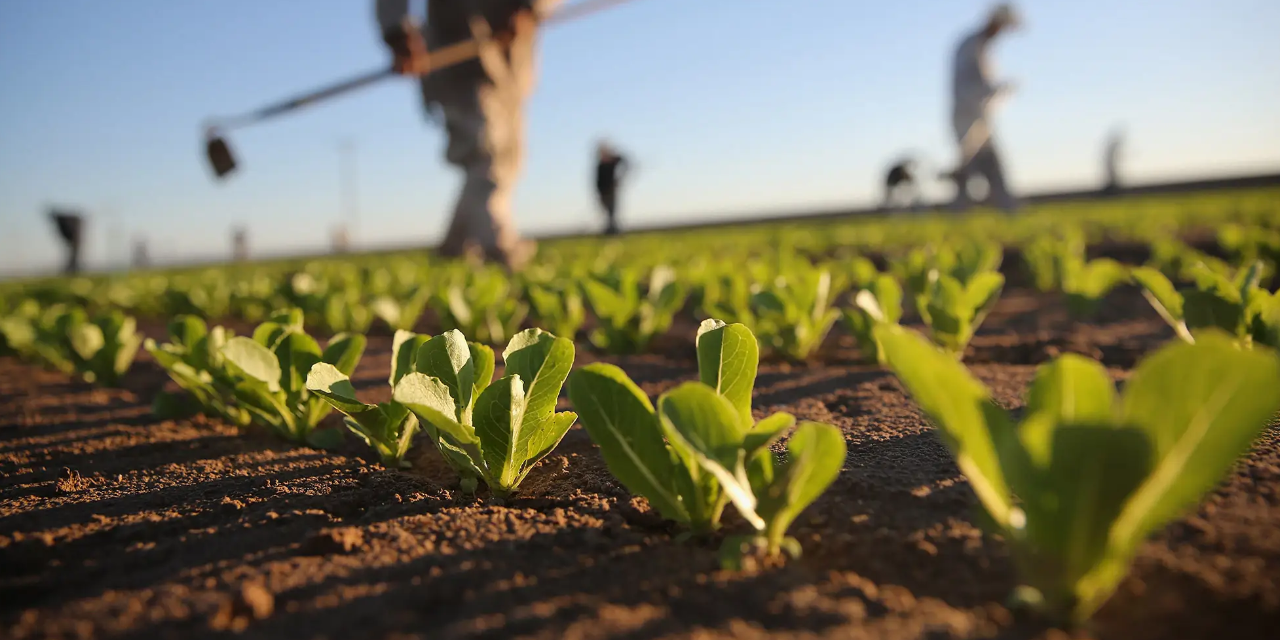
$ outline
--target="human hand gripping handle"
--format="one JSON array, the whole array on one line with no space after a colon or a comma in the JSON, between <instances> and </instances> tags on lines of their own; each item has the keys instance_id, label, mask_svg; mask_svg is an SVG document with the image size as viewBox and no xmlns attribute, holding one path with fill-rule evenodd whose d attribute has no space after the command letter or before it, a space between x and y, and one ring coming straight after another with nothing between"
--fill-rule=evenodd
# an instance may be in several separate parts
<instances>
[{"instance_id":1,"label":"human hand gripping handle","mask_svg":"<svg viewBox=\"0 0 1280 640\"><path fill-rule=\"evenodd\" d=\"M414 21L407 17L397 24L384 30L382 35L384 41L391 51L393 58L392 67L395 72L405 75L419 75L428 71L431 65L431 61L425 41L420 30Z\"/></svg>"}]
</instances>

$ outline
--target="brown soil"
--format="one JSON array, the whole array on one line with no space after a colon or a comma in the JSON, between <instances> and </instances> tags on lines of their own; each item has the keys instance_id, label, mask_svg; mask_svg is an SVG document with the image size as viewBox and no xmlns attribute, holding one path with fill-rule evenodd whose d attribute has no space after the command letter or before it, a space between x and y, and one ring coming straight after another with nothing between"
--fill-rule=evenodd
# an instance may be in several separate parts
<instances>
[{"instance_id":1,"label":"brown soil","mask_svg":"<svg viewBox=\"0 0 1280 640\"><path fill-rule=\"evenodd\" d=\"M142 358L122 391L95 388L3 358L0 365L0 638L206 637L240 633L251 637L586 638L884 638L1066 637L1020 619L1002 605L1016 578L1003 542L979 532L970 516L975 500L939 440L891 374L860 364L849 337L835 335L822 363L763 365L754 402L760 416L780 409L843 428L849 447L848 463L831 490L802 516L791 531L805 546L803 559L739 574L717 569L717 539L677 541L676 532L613 481L584 430L576 426L507 504L461 494L429 444L419 443L409 471L386 470L352 438L336 453L291 446L209 420L157 421L147 407L165 376ZM1129 577L1081 638L1274 638L1280 620L1280 430L1274 427L1202 507L1146 544ZM972 368L1007 406L1017 407L1036 364L1067 350L1098 356L1121 378L1136 358L1171 335L1131 291L1115 293L1092 324L1075 324L1053 298L1017 289L1008 292L971 348ZM613 358L653 396L696 374L690 330L682 324L669 338L671 354ZM375 337L355 378L362 393L385 397L389 338ZM580 347L579 363L602 359Z\"/></svg>"}]
</instances>

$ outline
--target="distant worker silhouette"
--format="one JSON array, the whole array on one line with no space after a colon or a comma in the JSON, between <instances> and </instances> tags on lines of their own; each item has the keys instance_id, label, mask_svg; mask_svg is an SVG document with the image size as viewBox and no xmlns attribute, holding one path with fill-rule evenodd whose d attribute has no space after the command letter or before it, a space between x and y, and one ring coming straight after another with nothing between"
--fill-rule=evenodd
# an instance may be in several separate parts
<instances>
[{"instance_id":1,"label":"distant worker silhouette","mask_svg":"<svg viewBox=\"0 0 1280 640\"><path fill-rule=\"evenodd\" d=\"M629 169L629 164L626 158L618 153L607 141L600 141L597 146L596 186L600 202L606 217L606 227L604 233L608 235L616 235L619 231L617 220L617 199L619 186Z\"/></svg>"},{"instance_id":2,"label":"distant worker silhouette","mask_svg":"<svg viewBox=\"0 0 1280 640\"><path fill-rule=\"evenodd\" d=\"M55 209L49 212L50 217L53 221L57 231L67 248L68 257L63 271L68 274L75 274L81 270L80 253L82 244L83 216L78 213Z\"/></svg>"},{"instance_id":3,"label":"distant worker silhouette","mask_svg":"<svg viewBox=\"0 0 1280 640\"><path fill-rule=\"evenodd\" d=\"M442 119L448 139L445 155L448 162L460 168L465 177L440 254L453 257L473 254L518 270L537 251L535 242L520 239L511 219L511 200L521 169L524 144L523 115L525 103L535 84L536 14L547 15L561 0L427 0L425 24L409 15L409 0L375 0L377 20L398 72L414 76L430 68L430 51L473 38L481 44L479 57L421 77L423 103L432 120Z\"/></svg>"},{"instance_id":4,"label":"distant worker silhouette","mask_svg":"<svg viewBox=\"0 0 1280 640\"><path fill-rule=\"evenodd\" d=\"M988 52L990 44L1000 34L1021 24L1020 18L1011 5L1001 4L994 9L980 29L962 40L955 53L953 74L953 125L960 152L960 160L956 171L944 176L954 179L957 191L953 209L966 210L973 202L968 190L970 180L975 174L984 178L988 186L987 200L1009 213L1017 209L1019 203L1008 191L1002 166L994 142L990 119L996 101L1012 93L1011 82L994 82Z\"/></svg>"},{"instance_id":5,"label":"distant worker silhouette","mask_svg":"<svg viewBox=\"0 0 1280 640\"><path fill-rule=\"evenodd\" d=\"M901 208L909 208L914 209L919 206L921 199L920 193L916 180L915 161L909 158L904 158L891 167L886 176L883 209L890 210Z\"/></svg>"},{"instance_id":6,"label":"distant worker silhouette","mask_svg":"<svg viewBox=\"0 0 1280 640\"><path fill-rule=\"evenodd\" d=\"M1104 154L1104 171L1106 178L1106 183L1103 190L1104 194L1111 195L1117 195L1121 188L1119 173L1119 163L1124 144L1124 135L1122 130L1116 129L1109 137L1106 144Z\"/></svg>"}]
</instances>

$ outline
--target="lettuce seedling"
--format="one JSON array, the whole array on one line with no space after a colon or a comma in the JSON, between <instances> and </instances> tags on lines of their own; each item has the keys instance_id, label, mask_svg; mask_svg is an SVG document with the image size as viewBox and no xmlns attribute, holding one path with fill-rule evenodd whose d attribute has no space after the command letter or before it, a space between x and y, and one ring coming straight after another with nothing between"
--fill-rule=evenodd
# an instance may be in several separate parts
<instances>
[{"instance_id":1,"label":"lettuce seedling","mask_svg":"<svg viewBox=\"0 0 1280 640\"><path fill-rule=\"evenodd\" d=\"M762 345L795 361L802 361L819 347L840 315L840 311L832 306L834 299L841 291L832 284L831 272L806 265L794 265L768 285L760 288L749 299L756 334Z\"/></svg>"},{"instance_id":2,"label":"lettuce seedling","mask_svg":"<svg viewBox=\"0 0 1280 640\"><path fill-rule=\"evenodd\" d=\"M1255 341L1273 347L1280 347L1276 334L1279 330L1277 326L1276 296L1259 287L1263 265L1257 261L1248 269L1243 271L1233 280L1207 268L1191 268L1195 280L1193 286L1178 290L1162 272L1150 267L1133 268L1132 277L1142 287L1144 296L1158 313L1184 341L1194 342L1193 334L1205 329L1217 329L1232 335L1241 348L1251 348Z\"/></svg>"},{"instance_id":3,"label":"lettuce seedling","mask_svg":"<svg viewBox=\"0 0 1280 640\"><path fill-rule=\"evenodd\" d=\"M958 359L962 358L964 350L977 329L998 300L1005 279L999 272L989 271L977 274L966 285L949 275L933 270L930 274L924 292L917 297L916 305L923 321L930 329L930 334L934 342Z\"/></svg>"},{"instance_id":4,"label":"lettuce seedling","mask_svg":"<svg viewBox=\"0 0 1280 640\"><path fill-rule=\"evenodd\" d=\"M1076 318L1091 317L1097 310L1102 301L1111 290L1129 279L1129 269L1115 260L1107 258L1098 258L1085 262L1082 258L1079 262L1073 260L1065 262L1062 284L1062 290L1065 294L1069 313Z\"/></svg>"},{"instance_id":5,"label":"lettuce seedling","mask_svg":"<svg viewBox=\"0 0 1280 640\"><path fill-rule=\"evenodd\" d=\"M370 404L359 401L348 376L330 364L321 362L313 365L307 377L306 388L324 399L344 416L344 425L379 454L382 463L389 468L407 468L411 466L405 457L419 428L419 420L408 408L394 399L376 404ZM414 370L418 350L429 340L429 336L415 334L401 329L394 335L389 383L393 389L400 379Z\"/></svg>"},{"instance_id":6,"label":"lettuce seedling","mask_svg":"<svg viewBox=\"0 0 1280 640\"><path fill-rule=\"evenodd\" d=\"M194 315L179 315L168 324L169 342L161 345L148 338L144 343L144 347L169 376L196 404L198 409L206 415L222 419L241 427L248 426L252 420L249 412L234 402L235 378L227 368L221 349L235 333L221 326L208 327L203 319ZM153 404L153 411L162 419L185 417L191 413L188 403L180 398L161 392Z\"/></svg>"},{"instance_id":7,"label":"lettuce seedling","mask_svg":"<svg viewBox=\"0 0 1280 640\"><path fill-rule=\"evenodd\" d=\"M877 323L885 322L896 325L901 319L903 292L896 279L890 274L880 274L855 296L853 308L846 309L844 313L845 324L856 340L859 348L869 361L884 364L883 353L876 341L872 330Z\"/></svg>"},{"instance_id":8,"label":"lettuce seedling","mask_svg":"<svg viewBox=\"0 0 1280 640\"><path fill-rule=\"evenodd\" d=\"M1272 353L1240 351L1221 333L1203 334L1195 345L1176 342L1157 351L1136 368L1119 398L1104 367L1078 355L1066 355L1040 368L1030 388L1021 424L993 402L989 391L960 364L937 351L916 333L883 323L875 328L890 366L935 425L983 507L986 524L1010 544L1024 584L1017 597L1057 621L1078 623L1087 619L1114 592L1143 539L1196 504L1216 484L1280 408L1280 360Z\"/></svg>"},{"instance_id":9,"label":"lettuce seedling","mask_svg":"<svg viewBox=\"0 0 1280 640\"><path fill-rule=\"evenodd\" d=\"M113 386L118 384L121 376L128 371L144 339L136 330L136 319L117 310L112 310L86 320L82 314L70 314L71 321L67 327L67 339L69 343L71 359L76 369L87 382L104 384Z\"/></svg>"},{"instance_id":10,"label":"lettuce seedling","mask_svg":"<svg viewBox=\"0 0 1280 640\"><path fill-rule=\"evenodd\" d=\"M513 289L513 283L505 274L496 269L461 272L442 292L431 299L444 327L458 330L484 344L501 344L514 335L527 316L529 307Z\"/></svg>"},{"instance_id":11,"label":"lettuce seedling","mask_svg":"<svg viewBox=\"0 0 1280 640\"><path fill-rule=\"evenodd\" d=\"M394 331L412 331L421 317L430 298L431 289L423 286L411 295L405 296L382 295L375 298L369 303L369 309L375 317L383 322Z\"/></svg>"},{"instance_id":12,"label":"lettuce seedling","mask_svg":"<svg viewBox=\"0 0 1280 640\"><path fill-rule=\"evenodd\" d=\"M650 272L646 292L640 289L638 270L632 269L617 269L605 275L589 277L582 282L584 294L597 320L597 326L590 336L591 342L597 347L609 353L642 353L654 337L663 333L670 327L675 315L683 306L688 294L685 286L676 279L674 271L668 267L658 266Z\"/></svg>"},{"instance_id":13,"label":"lettuce seedling","mask_svg":"<svg viewBox=\"0 0 1280 640\"><path fill-rule=\"evenodd\" d=\"M755 338L744 325L707 320L700 327L697 342L700 381L687 383L659 397L657 411L646 396L617 366L596 363L575 371L569 382L569 395L592 439L597 443L611 472L631 493L645 497L659 513L700 533L717 529L724 506L730 501L755 530L754 536L727 538L721 557L729 567L739 563L745 546L763 549L772 556L785 549L796 555L800 545L784 534L797 515L833 481L845 461L845 444L840 431L830 426L804 422L789 443L787 461L776 461L769 448L796 423L791 415L780 412L756 423L751 415L751 396L758 365L758 346Z\"/></svg>"},{"instance_id":14,"label":"lettuce seedling","mask_svg":"<svg viewBox=\"0 0 1280 640\"><path fill-rule=\"evenodd\" d=\"M308 390L305 381L312 367L318 362L329 363L345 376L353 372L366 346L365 336L353 334L337 334L330 339L323 351L315 340L304 331L302 310L292 309L277 313L256 328L252 338L234 337L227 340L220 351L235 382L232 392L238 405L248 411L254 421L288 440L324 448L335 446L340 440L340 433L332 430L316 431L315 426L334 409L325 398Z\"/></svg>"},{"instance_id":15,"label":"lettuce seedling","mask_svg":"<svg viewBox=\"0 0 1280 640\"><path fill-rule=\"evenodd\" d=\"M414 412L447 461L459 472L465 490L475 491L477 478L484 481L494 495L501 498L514 493L535 464L556 447L578 416L572 412L555 412L558 396L574 360L574 343L539 329L529 329L514 335L503 354L507 375L489 384L495 367L492 349L476 343L468 343L459 331L452 330L422 343L412 363L413 371L402 376L395 385L393 399Z\"/></svg>"},{"instance_id":16,"label":"lettuce seedling","mask_svg":"<svg viewBox=\"0 0 1280 640\"><path fill-rule=\"evenodd\" d=\"M585 321L585 307L582 295L576 286L560 287L554 288L546 285L530 283L524 288L533 311L534 321L554 334L571 340L575 338Z\"/></svg>"}]
</instances>

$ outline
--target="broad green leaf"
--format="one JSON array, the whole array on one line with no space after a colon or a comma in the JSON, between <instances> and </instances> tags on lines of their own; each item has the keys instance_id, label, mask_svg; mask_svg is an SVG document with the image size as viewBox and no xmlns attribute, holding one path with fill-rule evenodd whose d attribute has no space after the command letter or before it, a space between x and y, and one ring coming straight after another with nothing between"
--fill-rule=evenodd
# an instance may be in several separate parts
<instances>
[{"instance_id":1,"label":"broad green leaf","mask_svg":"<svg viewBox=\"0 0 1280 640\"><path fill-rule=\"evenodd\" d=\"M1064 423L1054 429L1050 448L1052 457L1041 468L1033 489L1024 490L1020 507L1025 513L1026 530L1013 535L1026 540L1029 548L1023 559L1023 569L1029 580L1045 597L1053 611L1070 611L1078 599L1093 600L1102 589L1108 595L1123 574L1105 570L1111 528L1126 502L1143 481L1150 469L1151 449L1146 435L1139 429L1115 426L1106 422L1097 425ZM1099 580L1110 575L1110 583Z\"/></svg>"},{"instance_id":2,"label":"broad green leaf","mask_svg":"<svg viewBox=\"0 0 1280 640\"><path fill-rule=\"evenodd\" d=\"M523 382L518 375L512 374L499 379L483 391L476 403L473 424L483 452L484 459L490 471L491 490L499 493L513 490L519 476L521 462L517 457L517 448L524 440L521 432L526 401Z\"/></svg>"},{"instance_id":3,"label":"broad green leaf","mask_svg":"<svg viewBox=\"0 0 1280 640\"><path fill-rule=\"evenodd\" d=\"M106 342L103 332L99 326L88 322L81 322L70 327L68 337L73 350L81 359L90 360L105 346Z\"/></svg>"},{"instance_id":4,"label":"broad green leaf","mask_svg":"<svg viewBox=\"0 0 1280 640\"><path fill-rule=\"evenodd\" d=\"M279 323L268 321L257 326L252 335L252 340L270 350L274 350L282 338L286 335L291 332L288 327Z\"/></svg>"},{"instance_id":5,"label":"broad green leaf","mask_svg":"<svg viewBox=\"0 0 1280 640\"><path fill-rule=\"evenodd\" d=\"M468 342L468 347L474 367L474 391L472 397L477 398L492 381L495 369L495 356L493 351L490 347L474 342Z\"/></svg>"},{"instance_id":6,"label":"broad green leaf","mask_svg":"<svg viewBox=\"0 0 1280 640\"><path fill-rule=\"evenodd\" d=\"M1172 325L1183 320L1183 297L1165 275L1158 270L1150 267L1138 267L1131 270L1131 276L1143 289L1144 295L1156 310L1168 323Z\"/></svg>"},{"instance_id":7,"label":"broad green leaf","mask_svg":"<svg viewBox=\"0 0 1280 640\"><path fill-rule=\"evenodd\" d=\"M260 343L252 339L241 337L235 337L228 340L222 349L222 354L237 373L264 384L267 391L274 393L280 391L281 367L276 355Z\"/></svg>"},{"instance_id":8,"label":"broad green leaf","mask_svg":"<svg viewBox=\"0 0 1280 640\"><path fill-rule=\"evenodd\" d=\"M1053 427L1060 424L1107 424L1113 419L1116 395L1114 386L1104 367L1095 361L1075 354L1066 354L1051 363L1040 367L1028 391L1026 402L1027 417L1019 431L1020 440L1036 465L1043 466L1048 463L1054 438Z\"/></svg>"},{"instance_id":9,"label":"broad green leaf","mask_svg":"<svg viewBox=\"0 0 1280 640\"><path fill-rule=\"evenodd\" d=\"M367 343L365 336L357 334L340 333L335 335L329 340L321 356L321 361L333 365L341 372L349 376L353 373L361 358Z\"/></svg>"},{"instance_id":10,"label":"broad green leaf","mask_svg":"<svg viewBox=\"0 0 1280 640\"><path fill-rule=\"evenodd\" d=\"M356 391L352 385L348 376L329 363L321 362L316 364L311 368L306 381L306 388L327 400L332 406L348 416L355 416L367 412L377 410L378 406L361 402L357 399Z\"/></svg>"},{"instance_id":11,"label":"broad green leaf","mask_svg":"<svg viewBox=\"0 0 1280 640\"><path fill-rule=\"evenodd\" d=\"M521 468L520 476L521 480L531 467L554 450L577 418L577 414L570 412L561 412L554 414L535 424L522 426L523 453L520 462Z\"/></svg>"},{"instance_id":12,"label":"broad green leaf","mask_svg":"<svg viewBox=\"0 0 1280 640\"><path fill-rule=\"evenodd\" d=\"M764 529L764 522L755 512L756 501L751 489L741 448L743 435L739 430L737 412L730 402L711 388L698 382L687 382L662 395L658 403L658 413L665 435L673 447L695 460L700 467L715 477L724 493L730 498L741 515L758 529Z\"/></svg>"},{"instance_id":13,"label":"broad green leaf","mask_svg":"<svg viewBox=\"0 0 1280 640\"><path fill-rule=\"evenodd\" d=\"M594 363L573 371L568 380L568 394L588 433L599 448L609 470L632 494L645 497L654 508L666 518L680 522L689 522L689 515L674 484L678 471L663 439L660 425L648 397L615 365Z\"/></svg>"},{"instance_id":14,"label":"broad green leaf","mask_svg":"<svg viewBox=\"0 0 1280 640\"><path fill-rule=\"evenodd\" d=\"M842 432L835 426L807 421L799 425L787 444L787 460L777 477L759 497L759 513L767 523L768 537L775 553L781 543L786 531L798 515L824 492L837 477L846 460L847 448Z\"/></svg>"},{"instance_id":15,"label":"broad green leaf","mask_svg":"<svg viewBox=\"0 0 1280 640\"><path fill-rule=\"evenodd\" d=\"M878 305L882 315L881 322L896 323L900 321L902 313L902 306L903 292L896 278L888 274L880 274L872 282L868 288Z\"/></svg>"},{"instance_id":16,"label":"broad green leaf","mask_svg":"<svg viewBox=\"0 0 1280 640\"><path fill-rule=\"evenodd\" d=\"M404 375L393 391L393 399L404 406L440 431L446 433L457 442L465 445L478 445L479 442L471 428L457 422L455 416L455 406L451 391L445 383L436 378L415 372ZM481 460L476 446L477 461Z\"/></svg>"},{"instance_id":17,"label":"broad green leaf","mask_svg":"<svg viewBox=\"0 0 1280 640\"><path fill-rule=\"evenodd\" d=\"M313 365L321 361L322 352L315 340L305 333L291 332L282 337L274 351L282 372L281 387L286 394L297 394L304 388L306 377Z\"/></svg>"},{"instance_id":18,"label":"broad green leaf","mask_svg":"<svg viewBox=\"0 0 1280 640\"><path fill-rule=\"evenodd\" d=\"M1142 427L1154 445L1154 470L1127 506L1112 532L1112 546L1130 549L1148 534L1193 505L1218 482L1280 408L1280 361L1270 350L1240 351L1224 336L1206 332L1193 344L1176 343L1162 348L1139 365L1128 382L1122 402L1121 423Z\"/></svg>"},{"instance_id":19,"label":"broad green leaf","mask_svg":"<svg viewBox=\"0 0 1280 640\"><path fill-rule=\"evenodd\" d=\"M964 295L969 309L972 309L971 323L976 327L997 302L1004 284L1004 276L998 272L983 272L975 275L965 287Z\"/></svg>"},{"instance_id":20,"label":"broad green leaf","mask_svg":"<svg viewBox=\"0 0 1280 640\"><path fill-rule=\"evenodd\" d=\"M547 419L554 413L561 388L572 367L574 356L574 345L570 340L557 337L540 329L527 329L514 336L503 354L506 375L519 375L526 384L526 406L524 413L525 427L530 427ZM525 443L520 443L516 451L522 451ZM525 436L531 435L531 430Z\"/></svg>"},{"instance_id":21,"label":"broad green leaf","mask_svg":"<svg viewBox=\"0 0 1280 640\"><path fill-rule=\"evenodd\" d=\"M752 394L759 358L759 349L755 336L742 324L725 324L719 321L708 319L701 324L696 339L696 348L701 382L729 400L740 416L739 426L745 431L753 422L751 411Z\"/></svg>"},{"instance_id":22,"label":"broad green leaf","mask_svg":"<svg viewBox=\"0 0 1280 640\"><path fill-rule=\"evenodd\" d=\"M918 334L900 326L880 324L873 331L884 350L888 364L924 411L938 427L943 439L955 455L957 465L966 476L983 506L998 526L1007 527L1011 503L1011 496L996 453L1013 439L1013 426L1007 414L993 403L987 390L959 363L934 347Z\"/></svg>"},{"instance_id":23,"label":"broad green leaf","mask_svg":"<svg viewBox=\"0 0 1280 640\"><path fill-rule=\"evenodd\" d=\"M464 423L469 422L469 412L473 399L475 364L471 357L471 351L462 333L455 329L434 337L424 343L418 351L415 364L417 371L440 380L449 388L456 407L454 419Z\"/></svg>"},{"instance_id":24,"label":"broad green leaf","mask_svg":"<svg viewBox=\"0 0 1280 640\"><path fill-rule=\"evenodd\" d=\"M1187 290L1184 294L1184 311L1187 326L1194 331L1207 328L1216 328L1234 335L1239 335L1242 331L1244 323L1244 307L1236 297L1235 291L1231 289L1212 288Z\"/></svg>"},{"instance_id":25,"label":"broad green leaf","mask_svg":"<svg viewBox=\"0 0 1280 640\"><path fill-rule=\"evenodd\" d=\"M425 342L430 339L430 336L417 334L403 330L397 330L393 338L391 371L389 382L393 388L403 376L415 370L414 366L418 351Z\"/></svg>"},{"instance_id":26,"label":"broad green leaf","mask_svg":"<svg viewBox=\"0 0 1280 640\"><path fill-rule=\"evenodd\" d=\"M293 411L282 403L278 392L270 391L268 385L258 380L246 379L236 383L233 392L237 402L265 424L277 430L281 436L290 439L296 439L296 421Z\"/></svg>"},{"instance_id":27,"label":"broad green leaf","mask_svg":"<svg viewBox=\"0 0 1280 640\"><path fill-rule=\"evenodd\" d=\"M205 321L197 316L184 314L177 316L168 323L168 331L172 342L190 351L194 349L199 340L207 335L208 329Z\"/></svg>"}]
</instances>

